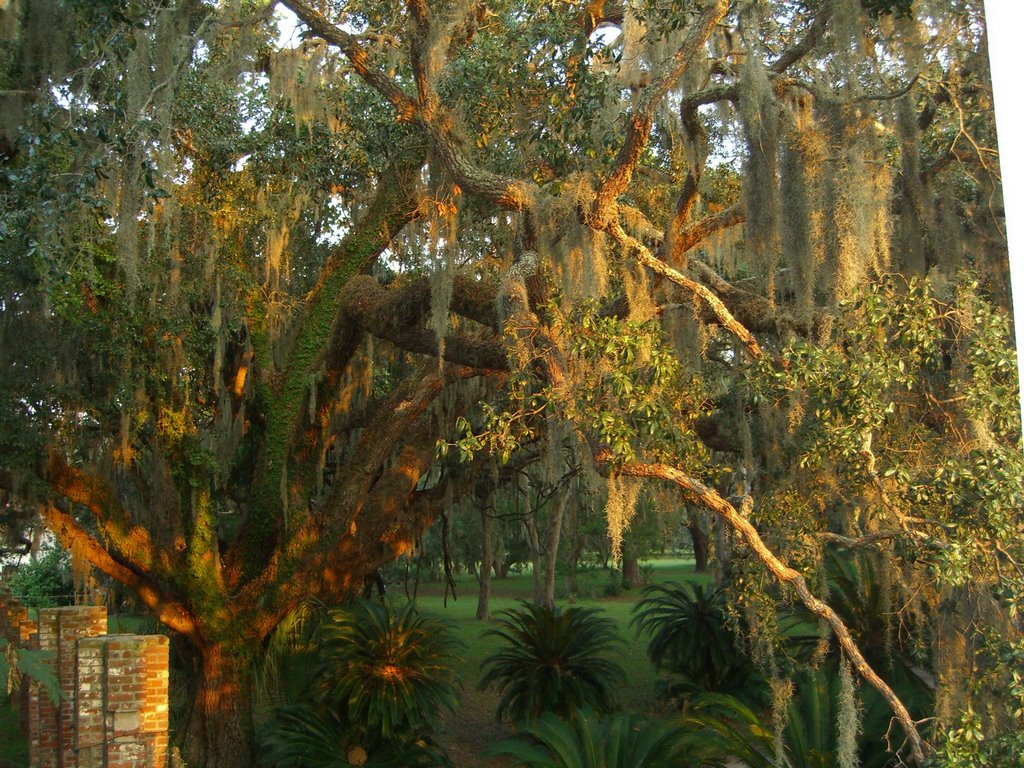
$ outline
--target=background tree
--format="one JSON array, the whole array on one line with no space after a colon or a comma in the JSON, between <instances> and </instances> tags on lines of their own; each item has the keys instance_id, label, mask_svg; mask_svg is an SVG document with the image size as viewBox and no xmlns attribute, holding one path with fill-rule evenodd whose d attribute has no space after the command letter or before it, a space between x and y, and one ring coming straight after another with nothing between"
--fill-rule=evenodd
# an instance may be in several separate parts
<instances>
[{"instance_id":1,"label":"background tree","mask_svg":"<svg viewBox=\"0 0 1024 768\"><path fill-rule=\"evenodd\" d=\"M4 127L0 323L4 347L2 486L23 505L34 505L72 553L128 587L171 629L193 668L194 700L185 742L190 766L249 764L248 670L274 626L309 593L329 600L361 587L363 576L409 549L423 525L467 492L485 461L470 458L486 446L503 463L557 433L592 482L604 484L614 559L643 483L655 479L714 517L716 556L751 553L761 569L829 626L855 672L886 698L908 738L907 760L922 763L926 749L906 709L861 654L839 615L816 595L820 540L834 535L884 548L892 575L933 584L915 606L939 646L969 626L1019 631L1007 607L1020 604L1019 427L1009 415L1013 360L1000 308L1009 305L981 3L840 0L551 4L524 0L481 2L259 2L22 0L3 7L2 90L19 107ZM907 282L869 291L888 271L929 278L929 300ZM278 43L277 9L299 18L298 40ZM462 448L438 457L438 440ZM935 662L963 666L962 652Z\"/></svg>"}]
</instances>

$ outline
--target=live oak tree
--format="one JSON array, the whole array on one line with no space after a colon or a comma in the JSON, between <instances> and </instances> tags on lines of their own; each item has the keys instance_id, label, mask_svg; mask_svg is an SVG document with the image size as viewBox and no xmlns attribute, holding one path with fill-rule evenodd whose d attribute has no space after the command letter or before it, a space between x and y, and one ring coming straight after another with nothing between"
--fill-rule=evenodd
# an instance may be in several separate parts
<instances>
[{"instance_id":1,"label":"live oak tree","mask_svg":"<svg viewBox=\"0 0 1024 768\"><path fill-rule=\"evenodd\" d=\"M1007 323L1006 260L981 2L816 0L470 1L154 0L15 0L2 6L4 108L0 328L4 349L1 484L20 509L35 506L81 568L88 564L135 592L172 632L192 666L193 701L184 740L190 766L252 764L248 671L271 630L308 594L332 600L359 589L374 569L409 550L423 526L492 471L485 447L502 463L568 445L595 483L606 484L611 540L620 542L642 482L716 520L717 558L748 551L781 592L819 616L853 669L893 707L892 748L921 765L930 745L821 592L820 551L825 542L879 550L896 585L914 585L897 616L931 639L941 690L951 696L953 669L974 679L981 726L996 735L1010 716L998 710L999 665L969 668L963 628L988 626L1016 638L1021 579L1020 442ZM737 606L764 607L754 592L737 596ZM778 641L768 626L752 644ZM280 18L296 30L282 43Z\"/></svg>"}]
</instances>

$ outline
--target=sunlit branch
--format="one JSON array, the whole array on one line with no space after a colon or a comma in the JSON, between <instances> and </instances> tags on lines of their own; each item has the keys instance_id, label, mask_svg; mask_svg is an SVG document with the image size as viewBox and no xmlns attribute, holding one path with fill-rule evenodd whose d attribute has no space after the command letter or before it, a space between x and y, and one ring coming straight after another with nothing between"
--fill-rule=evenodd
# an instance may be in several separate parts
<instances>
[{"instance_id":1,"label":"sunlit branch","mask_svg":"<svg viewBox=\"0 0 1024 768\"><path fill-rule=\"evenodd\" d=\"M783 561L769 549L748 517L753 505L751 497L745 496L740 511L715 491L675 467L664 464L626 464L615 468L614 472L631 477L654 478L667 481L679 487L688 498L716 514L741 538L780 584L790 586L807 609L827 623L835 634L845 656L861 677L877 691L888 703L910 742L912 760L917 765L923 767L925 746L914 721L903 703L890 687L868 664L844 622L828 604L813 595L802 575ZM609 454L594 457L599 461L609 461Z\"/></svg>"},{"instance_id":2,"label":"sunlit branch","mask_svg":"<svg viewBox=\"0 0 1024 768\"><path fill-rule=\"evenodd\" d=\"M200 641L201 631L189 610L180 602L172 598L150 578L118 561L70 515L61 510L52 502L41 506L40 513L50 529L57 537L65 549L81 552L93 566L135 592L145 605L169 628L189 637L194 641Z\"/></svg>"},{"instance_id":3,"label":"sunlit branch","mask_svg":"<svg viewBox=\"0 0 1024 768\"><path fill-rule=\"evenodd\" d=\"M651 83L642 91L637 106L629 116L626 137L617 155L613 169L602 184L593 203L593 218L597 227L602 228L613 215L614 202L627 187L653 127L654 115L658 105L668 92L679 80L705 44L715 26L727 13L728 3L723 0L711 0L691 27L682 45L654 76Z\"/></svg>"},{"instance_id":4,"label":"sunlit branch","mask_svg":"<svg viewBox=\"0 0 1024 768\"><path fill-rule=\"evenodd\" d=\"M606 230L627 252L633 254L639 262L653 271L689 292L706 304L715 316L720 324L736 337L754 359L762 357L762 351L756 339L748 329L738 321L718 296L713 293L708 287L687 277L654 256L644 244L627 234L618 222L614 222Z\"/></svg>"}]
</instances>

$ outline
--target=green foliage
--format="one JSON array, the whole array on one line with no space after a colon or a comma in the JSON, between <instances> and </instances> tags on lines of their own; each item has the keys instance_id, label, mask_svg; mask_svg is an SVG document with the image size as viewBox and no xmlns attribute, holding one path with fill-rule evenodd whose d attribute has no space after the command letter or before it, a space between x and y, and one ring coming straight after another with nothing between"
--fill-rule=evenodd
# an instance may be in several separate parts
<instances>
[{"instance_id":1,"label":"green foliage","mask_svg":"<svg viewBox=\"0 0 1024 768\"><path fill-rule=\"evenodd\" d=\"M928 281L890 278L864 291L858 299L845 306L831 344L796 342L783 349L784 366L763 365L756 382L759 395L788 410L795 427L799 469L836 474L847 498L864 498L874 519L931 520L906 540L914 558L929 565L941 586L959 587L980 578L1001 580L997 560L1020 557L1024 526L1018 512L1024 505L1024 454L1022 450L1016 363L1007 316L985 300L976 284L964 277L952 292L951 303L939 300ZM822 505L836 505L836 498L824 498Z\"/></svg>"},{"instance_id":2,"label":"green foliage","mask_svg":"<svg viewBox=\"0 0 1024 768\"><path fill-rule=\"evenodd\" d=\"M819 669L800 673L795 680L795 690L784 712L764 716L735 697L721 694L707 694L696 699L694 709L684 720L689 733L682 742L689 755L712 764L720 764L730 758L738 758L751 768L835 768L838 763L843 728L857 730L857 721L845 722L840 699L841 690L840 677L829 670ZM870 733L860 742L860 768L881 768L889 764L890 757L886 752L881 733ZM778 717L785 718L783 728L777 729ZM782 745L777 743L777 733L782 739Z\"/></svg>"},{"instance_id":3,"label":"green foliage","mask_svg":"<svg viewBox=\"0 0 1024 768\"><path fill-rule=\"evenodd\" d=\"M764 685L752 661L742 649L730 625L726 609L727 590L698 584L670 582L648 586L642 591L643 598L634 606L631 624L639 635L646 632L650 637L646 652L659 669L670 673L669 690L673 696L709 692L734 694L748 701L756 700Z\"/></svg>"},{"instance_id":4,"label":"green foliage","mask_svg":"<svg viewBox=\"0 0 1024 768\"><path fill-rule=\"evenodd\" d=\"M569 340L569 388L540 387L526 367L514 373L507 387L511 407L499 408L483 403L483 429L475 429L469 420L460 417L456 428L464 435L456 443L464 462L481 450L488 450L506 463L514 451L537 437L540 419L552 415L568 421L586 433L595 435L619 463L643 459L684 461L698 468L708 464L709 452L693 431L694 422L709 410L708 392L705 380L686 373L670 347L659 322L607 316L594 301L582 301L579 307L564 315L553 302L548 305L553 334Z\"/></svg>"},{"instance_id":5,"label":"green foliage","mask_svg":"<svg viewBox=\"0 0 1024 768\"><path fill-rule=\"evenodd\" d=\"M369 755L368 765L447 765L447 760L430 743L443 710L454 710L457 701L453 658L458 644L442 620L418 615L413 602L397 606L388 602L360 601L339 609L305 611L275 641L275 651L258 676L262 699L278 704L269 711L259 737L267 750L267 763L276 768L309 765L346 765L352 754Z\"/></svg>"},{"instance_id":6,"label":"green foliage","mask_svg":"<svg viewBox=\"0 0 1024 768\"><path fill-rule=\"evenodd\" d=\"M61 698L60 682L53 670L53 652L27 649L18 647L0 636L0 678L3 682L2 698L10 695L17 687L23 676L30 677L41 686L47 697L53 702L58 702Z\"/></svg>"},{"instance_id":7,"label":"green foliage","mask_svg":"<svg viewBox=\"0 0 1024 768\"><path fill-rule=\"evenodd\" d=\"M59 548L53 548L44 551L39 558L22 563L10 578L7 585L14 597L25 606L34 608L59 606L72 604L74 598L70 562L70 557L67 552Z\"/></svg>"},{"instance_id":8,"label":"green foliage","mask_svg":"<svg viewBox=\"0 0 1024 768\"><path fill-rule=\"evenodd\" d=\"M490 755L511 757L522 768L668 768L679 765L680 739L684 731L678 727L632 713L597 714L591 710L577 710L570 719L564 719L550 712L544 713L538 720L519 726L520 738L500 743L488 751Z\"/></svg>"},{"instance_id":9,"label":"green foliage","mask_svg":"<svg viewBox=\"0 0 1024 768\"><path fill-rule=\"evenodd\" d=\"M502 649L484 661L480 689L494 685L501 695L496 713L499 721L507 715L516 723L535 720L545 711L569 718L574 709L589 705L600 711L610 711L614 705L616 686L625 680L625 675L620 664L606 657L621 644L614 621L599 615L597 610L574 607L564 610L535 606L524 602L521 609L501 612L495 620L495 627L483 635L498 638L503 644Z\"/></svg>"},{"instance_id":10,"label":"green foliage","mask_svg":"<svg viewBox=\"0 0 1024 768\"><path fill-rule=\"evenodd\" d=\"M691 464L707 460L706 450L691 430L693 422L705 412L707 394L703 380L685 375L676 355L668 347L659 322L644 322L601 315L596 306L585 306L566 319L564 332L572 339L571 349L576 387L572 397L564 405L567 417L588 431L597 435L619 461L631 461L639 457L666 458Z\"/></svg>"},{"instance_id":11,"label":"green foliage","mask_svg":"<svg viewBox=\"0 0 1024 768\"><path fill-rule=\"evenodd\" d=\"M990 636L985 638L982 655L986 671L982 678L971 682L970 687L975 690L987 688L992 706L984 713L978 711L970 701L964 706L959 721L939 737L936 752L929 760L927 768L1021 768L1024 764L1024 640Z\"/></svg>"},{"instance_id":12,"label":"green foliage","mask_svg":"<svg viewBox=\"0 0 1024 768\"><path fill-rule=\"evenodd\" d=\"M391 603L364 600L330 612L328 621L321 628L323 673L322 682L327 697L345 710L348 719L369 736L386 740L433 731L443 709L453 710L457 702L454 667L457 644L442 620L417 614L415 603L407 602L397 608Z\"/></svg>"},{"instance_id":13,"label":"green foliage","mask_svg":"<svg viewBox=\"0 0 1024 768\"><path fill-rule=\"evenodd\" d=\"M426 743L404 742L384 745L370 753L357 744L352 746L349 724L306 704L294 704L276 709L274 722L262 740L265 749L261 763L276 768L334 768L338 766L364 766L368 768L392 768L397 765L413 768L451 768L451 762L436 750L429 748Z\"/></svg>"}]
</instances>

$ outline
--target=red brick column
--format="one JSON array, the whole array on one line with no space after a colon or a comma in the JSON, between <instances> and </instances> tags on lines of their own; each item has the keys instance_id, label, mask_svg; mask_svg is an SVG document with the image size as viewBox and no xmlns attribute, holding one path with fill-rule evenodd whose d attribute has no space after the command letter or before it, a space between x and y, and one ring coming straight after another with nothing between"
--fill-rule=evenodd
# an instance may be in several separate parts
<instances>
[{"instance_id":1,"label":"red brick column","mask_svg":"<svg viewBox=\"0 0 1024 768\"><path fill-rule=\"evenodd\" d=\"M61 701L55 705L37 683L31 683L29 691L29 729L30 767L35 768L75 768L77 762L74 751L74 714L76 702L76 671L77 663L76 646L79 639L105 634L107 627L106 607L82 606L40 609L38 621L38 648L53 653L51 664L57 676L61 693Z\"/></svg>"},{"instance_id":2,"label":"red brick column","mask_svg":"<svg viewBox=\"0 0 1024 768\"><path fill-rule=\"evenodd\" d=\"M29 764L31 768L53 768L57 767L57 708L40 684L34 680L28 679L27 716L29 747ZM33 632L30 637L29 648L37 651L40 647L40 637L38 632ZM50 659L51 666L55 664L55 659Z\"/></svg>"},{"instance_id":3,"label":"red brick column","mask_svg":"<svg viewBox=\"0 0 1024 768\"><path fill-rule=\"evenodd\" d=\"M115 635L81 640L79 644L78 680L79 694L77 722L77 768L166 768L168 751L168 637L161 635L142 636Z\"/></svg>"},{"instance_id":4,"label":"red brick column","mask_svg":"<svg viewBox=\"0 0 1024 768\"><path fill-rule=\"evenodd\" d=\"M106 684L106 651L107 637L82 638L78 644L77 686L78 696L76 712L75 746L78 759L78 768L86 766L103 766L105 757L104 708Z\"/></svg>"}]
</instances>

